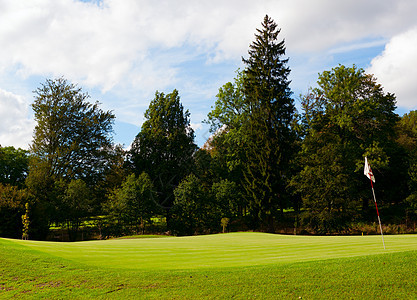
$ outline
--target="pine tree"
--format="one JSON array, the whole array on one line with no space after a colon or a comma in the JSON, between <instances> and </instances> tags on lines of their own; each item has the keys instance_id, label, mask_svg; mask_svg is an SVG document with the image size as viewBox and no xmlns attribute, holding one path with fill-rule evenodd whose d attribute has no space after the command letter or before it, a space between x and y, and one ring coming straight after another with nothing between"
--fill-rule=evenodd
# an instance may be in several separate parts
<instances>
[{"instance_id":1,"label":"pine tree","mask_svg":"<svg viewBox=\"0 0 417 300\"><path fill-rule=\"evenodd\" d=\"M287 67L288 59L282 58L285 54L285 46L284 41L278 41L280 30L272 19L266 15L262 24L262 29L257 29L256 40L250 45L249 58L242 60L246 64L244 90L246 104L250 107L251 114L249 120L244 124L246 160L244 175L246 189L251 200L251 208L256 217L257 221L266 224L269 231L274 231L274 217L278 209L284 209L286 198L287 170L294 138L291 126L295 110L290 90L288 76L291 70Z\"/></svg>"}]
</instances>

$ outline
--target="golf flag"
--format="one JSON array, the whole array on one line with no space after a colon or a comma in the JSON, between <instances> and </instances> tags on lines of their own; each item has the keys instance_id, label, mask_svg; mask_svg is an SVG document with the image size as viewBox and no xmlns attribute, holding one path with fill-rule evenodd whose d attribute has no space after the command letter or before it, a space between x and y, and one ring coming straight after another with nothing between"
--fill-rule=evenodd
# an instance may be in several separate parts
<instances>
[{"instance_id":1,"label":"golf flag","mask_svg":"<svg viewBox=\"0 0 417 300\"><path fill-rule=\"evenodd\" d=\"M364 175L366 176L375 183L375 178L373 174L370 166L367 160L367 157L365 157L365 158Z\"/></svg>"},{"instance_id":2,"label":"golf flag","mask_svg":"<svg viewBox=\"0 0 417 300\"><path fill-rule=\"evenodd\" d=\"M379 225L382 239L384 248L385 250L385 245L382 228L381 222L380 218L377 204L374 190L373 183L374 181L375 183L375 178L372 171L370 166L367 160L367 157L365 157L364 175L368 177L369 178L371 182L372 191L375 204L378 218Z\"/></svg>"}]
</instances>

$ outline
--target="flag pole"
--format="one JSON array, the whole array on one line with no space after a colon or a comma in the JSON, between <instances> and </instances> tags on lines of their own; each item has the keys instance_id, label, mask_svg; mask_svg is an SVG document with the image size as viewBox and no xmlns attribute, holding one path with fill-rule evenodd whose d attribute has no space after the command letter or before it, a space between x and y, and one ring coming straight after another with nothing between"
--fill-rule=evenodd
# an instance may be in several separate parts
<instances>
[{"instance_id":1,"label":"flag pole","mask_svg":"<svg viewBox=\"0 0 417 300\"><path fill-rule=\"evenodd\" d=\"M386 249L383 235L382 227L381 223L378 209L375 194L373 184L374 181L375 183L375 178L372 171L370 166L367 160L367 158L365 155L365 162L364 171L364 175L370 179L370 181L372 189L373 196L376 208L378 219L380 230L384 248L384 250Z\"/></svg>"},{"instance_id":2,"label":"flag pole","mask_svg":"<svg viewBox=\"0 0 417 300\"><path fill-rule=\"evenodd\" d=\"M382 228L381 222L378 209L375 195L372 179L371 174L368 175L370 175L370 179L372 190L374 200L376 208L379 224L381 235L383 243L384 250L386 249L385 246L383 233Z\"/></svg>"}]
</instances>

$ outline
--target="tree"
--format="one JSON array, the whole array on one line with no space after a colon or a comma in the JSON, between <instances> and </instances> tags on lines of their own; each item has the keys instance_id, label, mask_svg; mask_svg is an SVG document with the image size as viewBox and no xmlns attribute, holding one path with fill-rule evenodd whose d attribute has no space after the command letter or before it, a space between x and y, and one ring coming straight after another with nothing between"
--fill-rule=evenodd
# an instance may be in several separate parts
<instances>
[{"instance_id":1,"label":"tree","mask_svg":"<svg viewBox=\"0 0 417 300\"><path fill-rule=\"evenodd\" d=\"M32 106L37 124L35 128L33 140L30 151L41 163L45 163L51 177L60 178L76 179L81 178L90 184L98 181L106 168L106 157L108 149L112 146L110 135L115 116L110 111L106 112L99 109L99 103L92 104L87 102L89 95L82 92L81 88L69 83L63 77L56 80L49 80L35 91L35 100Z\"/></svg>"},{"instance_id":2,"label":"tree","mask_svg":"<svg viewBox=\"0 0 417 300\"><path fill-rule=\"evenodd\" d=\"M82 179L90 189L103 179L105 172L108 167L106 159L112 144L111 138L112 126L115 118L111 111L106 112L99 109L99 103L92 104L87 101L89 96L76 86L62 78L54 80L48 80L39 88L35 92L35 100L32 106L37 124L34 131L33 141L30 147L31 159L29 166L29 174L26 182L31 192L37 201L32 211L37 212L37 218L44 220L38 223L32 218L32 229L38 227L38 238L44 237L54 216L64 212L62 208L57 205L57 200L53 192L54 184L62 179L67 185L73 180Z\"/></svg>"},{"instance_id":3,"label":"tree","mask_svg":"<svg viewBox=\"0 0 417 300\"><path fill-rule=\"evenodd\" d=\"M245 101L244 89L245 73L237 69L237 75L235 78L233 83L229 82L220 87L217 95L216 96L217 99L213 108L208 114L208 119L204 122L210 124L210 131L214 133L223 127L227 127L228 130L233 129L239 129L248 118L250 114L249 105Z\"/></svg>"},{"instance_id":4,"label":"tree","mask_svg":"<svg viewBox=\"0 0 417 300\"><path fill-rule=\"evenodd\" d=\"M303 150L299 155L299 163L303 167L297 175L292 178L291 185L295 186L297 191L301 193L304 207L308 210L303 213L303 223L311 228L316 232L321 234L345 229L353 214L358 203L349 198L349 177L344 170L343 151L343 145L340 144L340 137L323 133L314 137L314 143L310 141L310 136L306 137L303 146Z\"/></svg>"},{"instance_id":5,"label":"tree","mask_svg":"<svg viewBox=\"0 0 417 300\"><path fill-rule=\"evenodd\" d=\"M25 206L25 213L26 214L22 215L22 223L23 227L22 232L22 239L27 240L29 239L29 227L30 223L29 212L29 203L26 203Z\"/></svg>"},{"instance_id":6,"label":"tree","mask_svg":"<svg viewBox=\"0 0 417 300\"><path fill-rule=\"evenodd\" d=\"M184 177L189 174L193 163L193 155L196 149L194 142L194 132L190 125L190 115L188 110L184 111L177 89L166 95L157 91L154 97L145 113L145 120L139 133L136 137L132 145L130 153L130 159L136 174L146 172L150 177L158 194L157 197L157 203L161 209L165 209L168 225L170 220L170 208L172 207L174 200L173 192L175 188Z\"/></svg>"},{"instance_id":7,"label":"tree","mask_svg":"<svg viewBox=\"0 0 417 300\"><path fill-rule=\"evenodd\" d=\"M28 155L28 151L21 149L16 149L13 147L0 147L0 228L0 236L7 237L17 238L21 237L22 229L22 223L21 216L24 209L24 201L27 201L28 199L24 185L28 170L28 163L29 159Z\"/></svg>"},{"instance_id":8,"label":"tree","mask_svg":"<svg viewBox=\"0 0 417 300\"><path fill-rule=\"evenodd\" d=\"M206 145L215 163L222 171L218 171L218 178L228 179L240 184L243 176L243 170L245 158L245 152L243 147L245 136L243 132L243 126L249 119L251 113L249 105L245 102L244 89L243 85L245 78L244 73L238 70L237 75L233 83L229 82L223 85L216 96L217 100L213 109L208 115L208 119L205 122L210 124L210 130L212 134L211 138L207 141Z\"/></svg>"},{"instance_id":9,"label":"tree","mask_svg":"<svg viewBox=\"0 0 417 300\"><path fill-rule=\"evenodd\" d=\"M251 196L244 193L244 185L246 184L243 174L246 160L245 138L245 124L249 122L251 113L250 106L245 100L244 88L245 72L238 70L237 75L233 82L229 82L220 87L214 107L208 115L208 119L205 122L210 124L212 135L205 145L206 150L200 150L197 154L202 151L209 153L211 160L210 166L206 166L205 170L211 170L213 174L210 184L212 184L212 192L218 203L222 202L218 196L224 194L224 201L221 205L228 205L230 217L238 218L243 221L242 217L246 216L247 209L251 200ZM196 155L196 165L198 170L200 157ZM231 191L231 197L225 195ZM201 172L196 173L201 177Z\"/></svg>"},{"instance_id":10,"label":"tree","mask_svg":"<svg viewBox=\"0 0 417 300\"><path fill-rule=\"evenodd\" d=\"M21 148L16 149L13 147L0 147L0 182L4 184L9 184L21 187L23 186L28 172L28 167L29 159L27 150L19 149Z\"/></svg>"},{"instance_id":11,"label":"tree","mask_svg":"<svg viewBox=\"0 0 417 300\"><path fill-rule=\"evenodd\" d=\"M396 133L397 141L403 148L405 152L404 158L408 164L408 168L403 169L408 171L405 175L407 179L407 186L409 193L405 201L406 207L406 223L410 220L414 223L414 229L417 219L417 111L411 111L408 113L403 115L397 124Z\"/></svg>"},{"instance_id":12,"label":"tree","mask_svg":"<svg viewBox=\"0 0 417 300\"><path fill-rule=\"evenodd\" d=\"M225 218L225 217L221 219L222 231L222 233L225 233L225 230L227 226L229 223L230 219L229 218Z\"/></svg>"},{"instance_id":13,"label":"tree","mask_svg":"<svg viewBox=\"0 0 417 300\"><path fill-rule=\"evenodd\" d=\"M184 178L174 191L175 198L173 210L173 232L179 235L193 235L197 233L206 232L210 230L210 225L214 222L218 227L218 222L215 221L219 216L216 209L212 204L213 204L212 198L209 192L204 186L199 178L197 178L193 173Z\"/></svg>"},{"instance_id":14,"label":"tree","mask_svg":"<svg viewBox=\"0 0 417 300\"><path fill-rule=\"evenodd\" d=\"M77 234L82 222L91 212L93 208L92 197L92 192L85 182L82 179L72 180L67 184L62 178L60 181L55 182L55 186L54 191L56 192L57 204L59 210L54 217L54 220L66 225L68 232L69 240L74 242L77 238Z\"/></svg>"},{"instance_id":15,"label":"tree","mask_svg":"<svg viewBox=\"0 0 417 300\"><path fill-rule=\"evenodd\" d=\"M115 145L109 153L107 161L108 168L104 175L105 175L104 180L100 182L100 188L104 190L102 191L107 194L116 188L119 187L129 174L129 169L127 165L127 159L128 151L123 149L122 145Z\"/></svg>"},{"instance_id":16,"label":"tree","mask_svg":"<svg viewBox=\"0 0 417 300\"><path fill-rule=\"evenodd\" d=\"M263 223L272 233L274 230L274 219L277 210L282 209L286 206L287 197L286 188L288 176L287 172L295 136L292 130L291 125L294 115L295 109L291 95L288 77L290 70L287 66L288 60L282 57L286 54L284 41L278 41L280 30L272 19L266 15L262 24L262 29L257 29L257 34L248 51L249 57L242 60L246 65L244 72L245 79L243 83L245 104L250 112L249 120L243 124L245 157L244 177L245 181L244 187L251 198L250 202L252 212L255 218L255 224Z\"/></svg>"},{"instance_id":17,"label":"tree","mask_svg":"<svg viewBox=\"0 0 417 300\"><path fill-rule=\"evenodd\" d=\"M235 218L241 217L243 214L243 207L246 205L242 198L242 194L239 187L235 182L224 179L214 183L211 188L211 192L216 209L218 215L222 217Z\"/></svg>"},{"instance_id":18,"label":"tree","mask_svg":"<svg viewBox=\"0 0 417 300\"><path fill-rule=\"evenodd\" d=\"M389 93L385 94L380 86L372 75L365 74L364 70L353 67L338 66L330 71L326 71L319 75L318 82L318 88L312 90L302 99L304 132L306 132L298 158L301 169L298 175L292 178L291 184L301 194L305 211L306 224L311 226L315 230L323 233L327 232L340 231L346 228L356 213L361 201L365 211L369 200L369 183L362 174L364 156L368 156L373 170L377 173L378 183L378 193L384 193L384 183L387 179L383 174L389 175L391 182L395 177L393 167L398 149L395 145L394 138L394 127L399 117L394 113L395 107L395 96ZM378 197L388 199L386 191L384 197Z\"/></svg>"},{"instance_id":19,"label":"tree","mask_svg":"<svg viewBox=\"0 0 417 300\"><path fill-rule=\"evenodd\" d=\"M127 225L135 228L136 233L144 233L146 223L150 223L156 211L155 193L153 190L153 184L148 174L142 173L137 177L133 174L129 175L122 184L120 188L116 189L111 196L108 202L105 206L107 211L111 216Z\"/></svg>"},{"instance_id":20,"label":"tree","mask_svg":"<svg viewBox=\"0 0 417 300\"><path fill-rule=\"evenodd\" d=\"M21 217L23 213L25 208L24 204L27 200L27 196L25 190L19 189L16 186L0 184L0 236L2 237L17 238L21 238L22 234L22 221Z\"/></svg>"}]
</instances>

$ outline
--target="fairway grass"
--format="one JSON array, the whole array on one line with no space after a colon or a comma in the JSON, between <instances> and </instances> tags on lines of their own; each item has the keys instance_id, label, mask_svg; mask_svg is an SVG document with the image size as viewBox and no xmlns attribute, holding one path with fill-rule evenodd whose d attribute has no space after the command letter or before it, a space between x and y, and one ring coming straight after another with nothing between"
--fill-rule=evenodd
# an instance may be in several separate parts
<instances>
[{"instance_id":1,"label":"fairway grass","mask_svg":"<svg viewBox=\"0 0 417 300\"><path fill-rule=\"evenodd\" d=\"M253 299L258 298L290 298L294 299L353 298L417 299L417 285L415 279L417 267L417 235L392 235L384 237L387 249L383 250L381 236L340 236L323 237L275 235L259 233L234 233L192 237L172 237L157 239L130 239L68 243L43 242L0 239L0 298L30 298L35 297L58 298L160 298L164 299L225 298Z\"/></svg>"},{"instance_id":2,"label":"fairway grass","mask_svg":"<svg viewBox=\"0 0 417 300\"><path fill-rule=\"evenodd\" d=\"M52 255L86 264L91 266L130 269L154 270L167 269L191 269L247 266L277 264L338 258L417 250L417 236L409 235L391 235L385 237L387 250L384 250L380 236L298 236L278 235L247 232L249 233L236 233L185 237L171 237L159 239L137 239L93 241L70 243L65 243L30 241L15 240L14 242Z\"/></svg>"}]
</instances>

